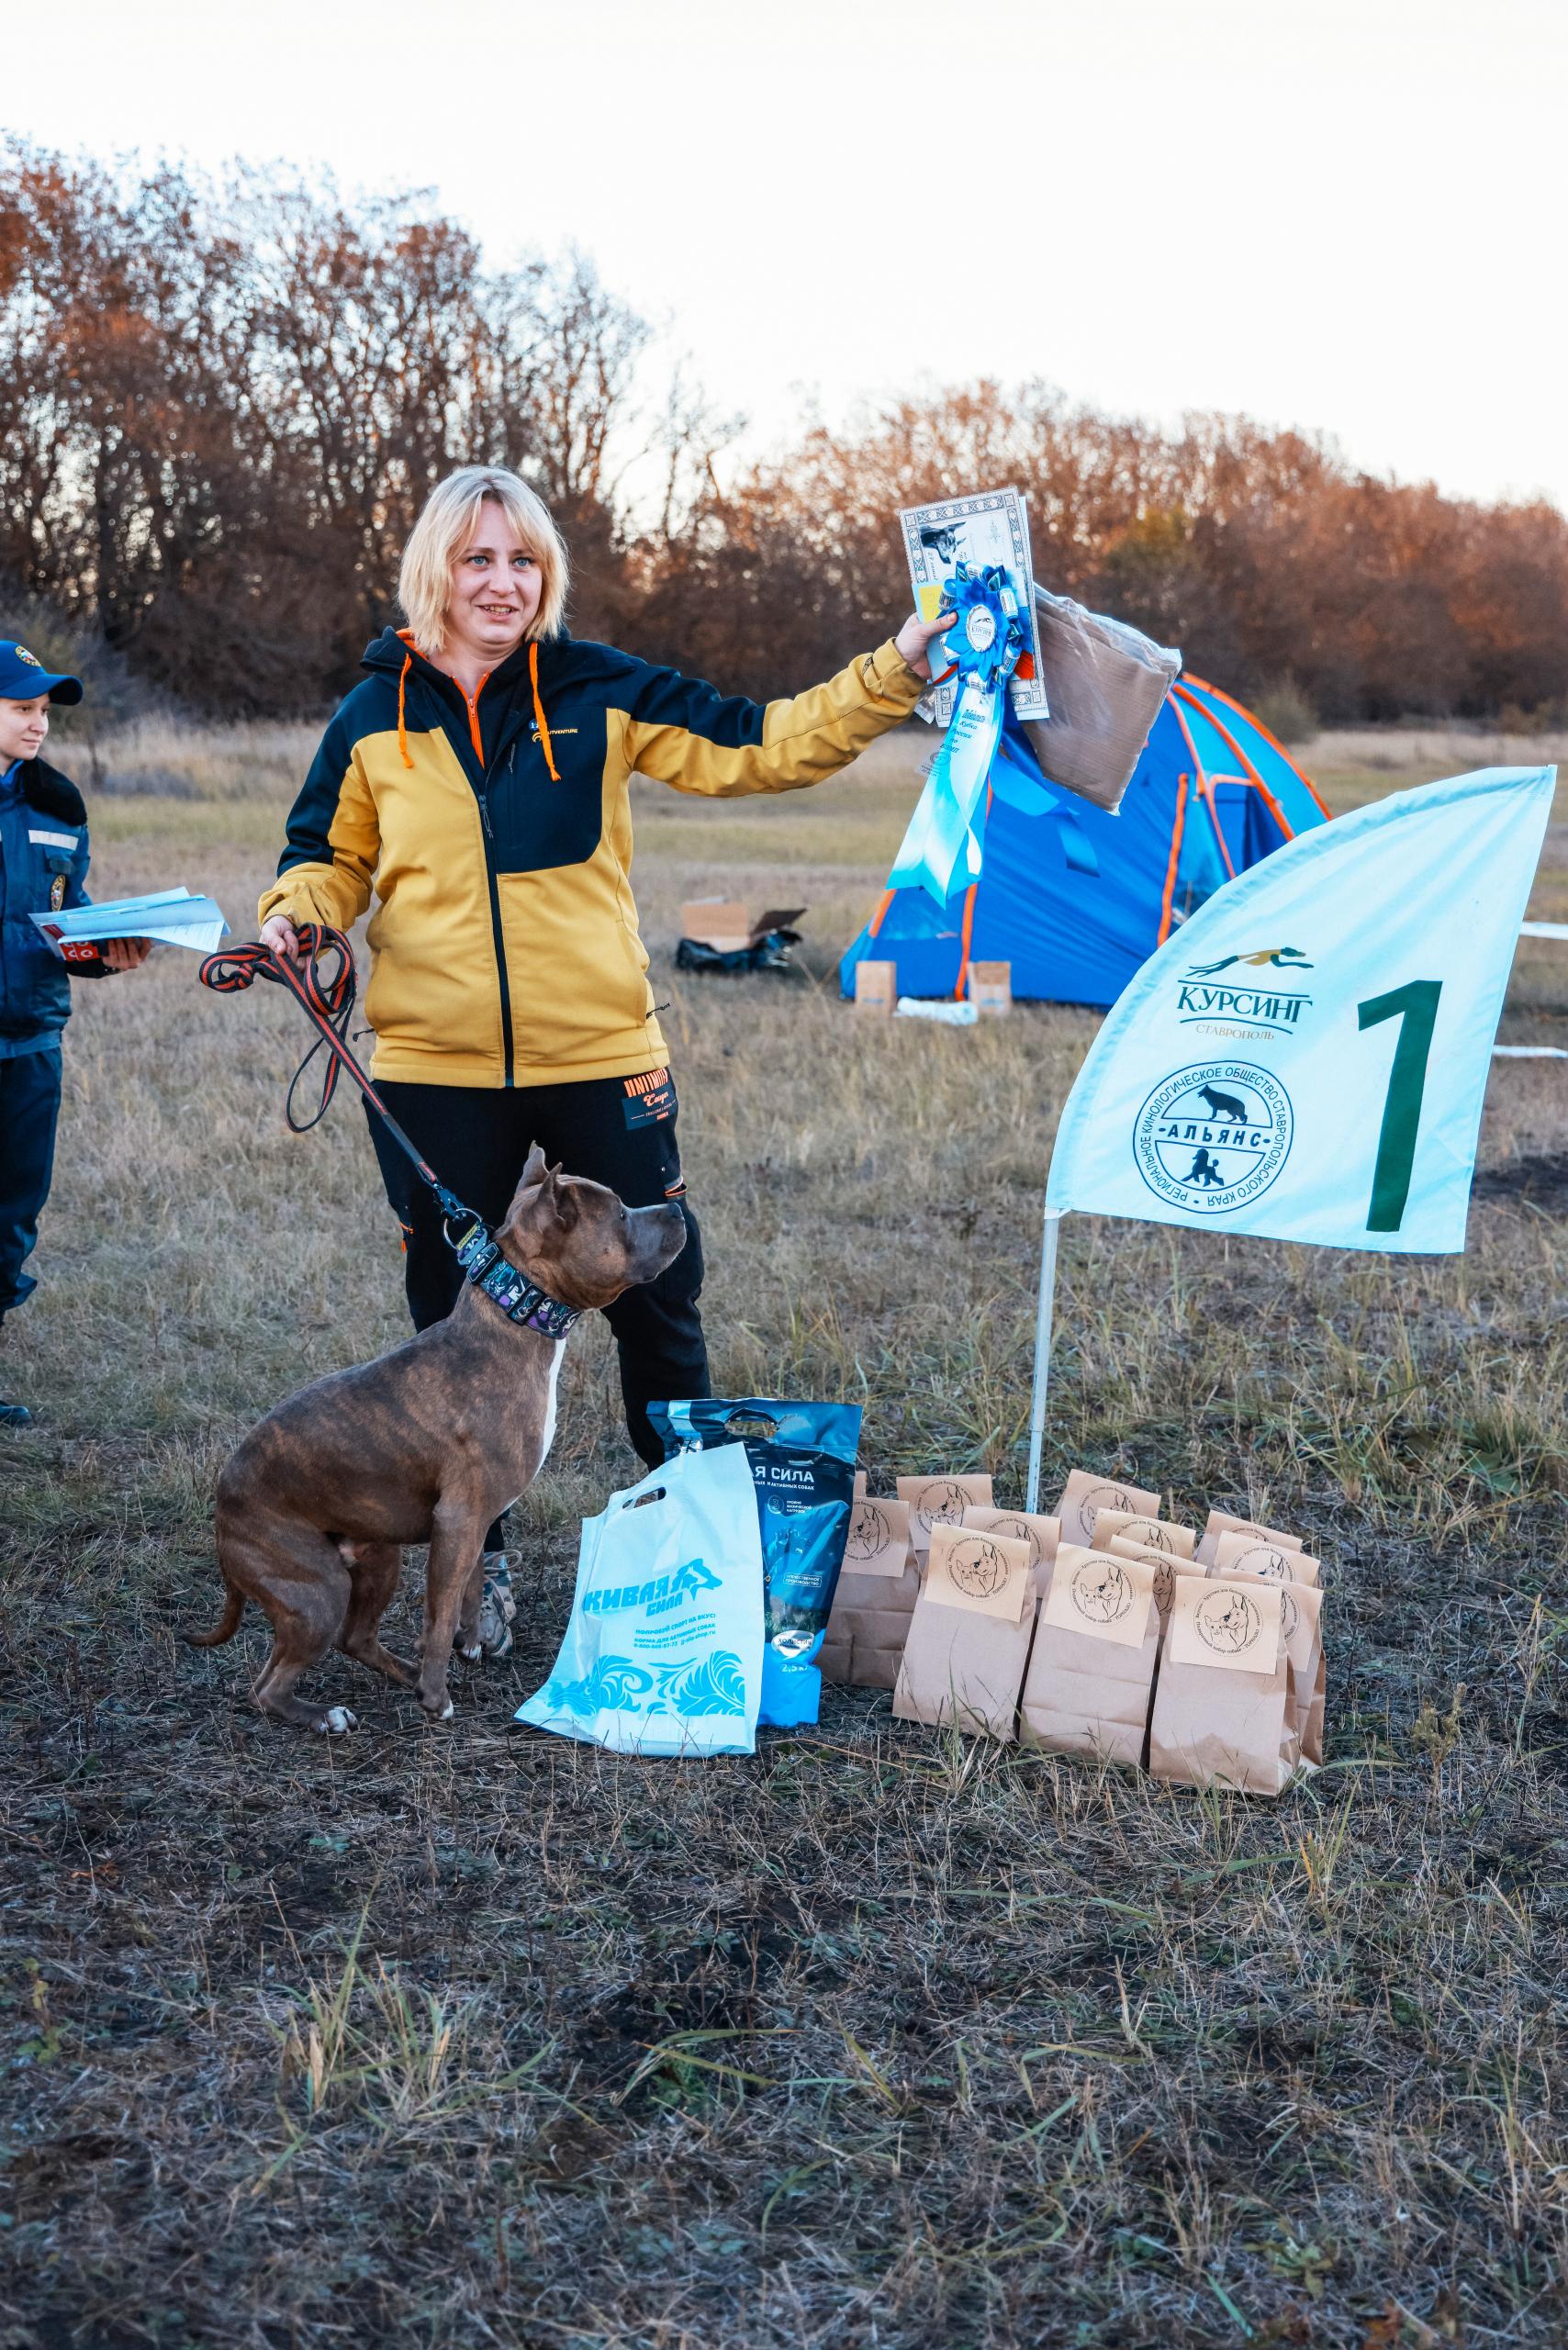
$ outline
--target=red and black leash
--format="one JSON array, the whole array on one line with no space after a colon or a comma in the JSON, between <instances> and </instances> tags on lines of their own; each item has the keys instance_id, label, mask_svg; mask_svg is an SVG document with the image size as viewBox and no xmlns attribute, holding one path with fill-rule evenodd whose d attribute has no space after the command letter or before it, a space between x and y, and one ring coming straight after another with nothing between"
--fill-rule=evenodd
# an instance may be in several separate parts
<instances>
[{"instance_id":1,"label":"red and black leash","mask_svg":"<svg viewBox=\"0 0 1568 2350\"><path fill-rule=\"evenodd\" d=\"M298 967L261 942L247 943L218 952L203 960L197 974L202 984L221 995L244 991L259 979L286 986L320 1033L291 1080L286 1102L286 1120L293 1133L307 1133L319 1122L332 1100L340 1074L346 1069L437 1200L445 1224L459 1218L469 1227L456 1238L447 1230L448 1241L462 1256L479 1232L489 1238L485 1222L443 1186L386 1107L348 1044L348 1027L356 998L356 975L352 944L344 933L329 925L305 924L297 927L302 959ZM319 1103L313 1116L302 1124L294 1117L295 1092L311 1060L325 1045L329 1055ZM336 957L335 968L324 973L322 959Z\"/></svg>"}]
</instances>

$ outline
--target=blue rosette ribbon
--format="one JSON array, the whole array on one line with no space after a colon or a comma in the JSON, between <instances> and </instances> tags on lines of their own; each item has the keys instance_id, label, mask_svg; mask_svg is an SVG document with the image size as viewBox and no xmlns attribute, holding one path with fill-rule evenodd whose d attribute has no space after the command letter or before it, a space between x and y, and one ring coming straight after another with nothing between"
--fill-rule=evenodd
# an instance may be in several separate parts
<instances>
[{"instance_id":1,"label":"blue rosette ribbon","mask_svg":"<svg viewBox=\"0 0 1568 2350\"><path fill-rule=\"evenodd\" d=\"M1007 682L1025 647L1025 627L1005 567L997 565L976 572L960 560L951 579L944 583L943 607L955 609L958 617L946 640L959 677L954 715L893 865L888 884L891 889L921 887L941 905L946 901L961 862L960 887L980 875L984 817L975 820L1000 742L1005 712Z\"/></svg>"}]
</instances>

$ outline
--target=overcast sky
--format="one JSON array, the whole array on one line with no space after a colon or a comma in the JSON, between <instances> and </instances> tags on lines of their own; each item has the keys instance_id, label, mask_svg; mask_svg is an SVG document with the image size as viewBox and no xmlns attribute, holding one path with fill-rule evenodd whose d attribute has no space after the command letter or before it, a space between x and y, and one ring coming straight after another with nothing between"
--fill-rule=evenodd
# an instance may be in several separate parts
<instances>
[{"instance_id":1,"label":"overcast sky","mask_svg":"<svg viewBox=\"0 0 1568 2350\"><path fill-rule=\"evenodd\" d=\"M670 327L713 397L751 415L756 446L783 434L810 390L830 412L929 380L1044 376L1074 396L1166 420L1209 407L1332 432L1355 464L1485 498L1545 491L1566 507L1562 128L1568 8L1530 0L1036 0L861 1L571 0L557 8L286 0L242 12L185 0L77 0L6 17L5 122L48 147L330 165L346 188L431 185L498 263L576 239L610 285Z\"/></svg>"}]
</instances>

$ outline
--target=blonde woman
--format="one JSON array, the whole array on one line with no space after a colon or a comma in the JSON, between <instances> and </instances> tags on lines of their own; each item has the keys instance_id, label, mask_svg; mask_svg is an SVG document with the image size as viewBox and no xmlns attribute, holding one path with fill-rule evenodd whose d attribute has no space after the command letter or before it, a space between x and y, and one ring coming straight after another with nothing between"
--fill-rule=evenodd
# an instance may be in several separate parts
<instances>
[{"instance_id":1,"label":"blonde woman","mask_svg":"<svg viewBox=\"0 0 1568 2350\"><path fill-rule=\"evenodd\" d=\"M366 1014L378 1040L371 1067L390 1110L447 1186L493 1224L502 1218L532 1142L568 1171L611 1186L630 1206L680 1202L688 1246L656 1282L627 1292L607 1313L617 1339L627 1428L650 1466L663 1458L647 1402L711 1393L699 1305L704 1259L677 1149L678 1107L633 901L629 778L634 771L689 792L725 798L798 789L830 777L909 713L929 675L927 646L945 622L906 621L897 636L798 698L758 706L599 643L573 642L564 625L568 558L547 509L518 476L500 468L463 467L433 491L405 549L398 584L408 628L386 631L364 656L368 675L333 717L290 818L276 884L260 901L262 937L292 954L298 923L351 925L375 896ZM408 1303L420 1330L451 1312L464 1278L427 1195L374 1116L370 1122L389 1197L406 1229ZM487 1653L506 1653L511 1609L499 1522L487 1536L481 1632Z\"/></svg>"}]
</instances>

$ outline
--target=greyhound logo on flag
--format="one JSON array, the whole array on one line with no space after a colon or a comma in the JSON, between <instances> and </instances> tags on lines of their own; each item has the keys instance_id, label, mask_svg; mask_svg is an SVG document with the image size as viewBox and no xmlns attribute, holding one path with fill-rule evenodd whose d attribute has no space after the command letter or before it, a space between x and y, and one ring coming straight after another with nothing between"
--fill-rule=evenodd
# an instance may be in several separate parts
<instances>
[{"instance_id":1,"label":"greyhound logo on flag","mask_svg":"<svg viewBox=\"0 0 1568 2350\"><path fill-rule=\"evenodd\" d=\"M1353 1248L1419 1252L1462 1252L1479 1125L1495 1034L1551 808L1555 768L1492 768L1394 795L1301 835L1222 888L1146 963L1106 1017L1063 1110L1047 1185L1047 1214L1079 1210Z\"/></svg>"}]
</instances>

